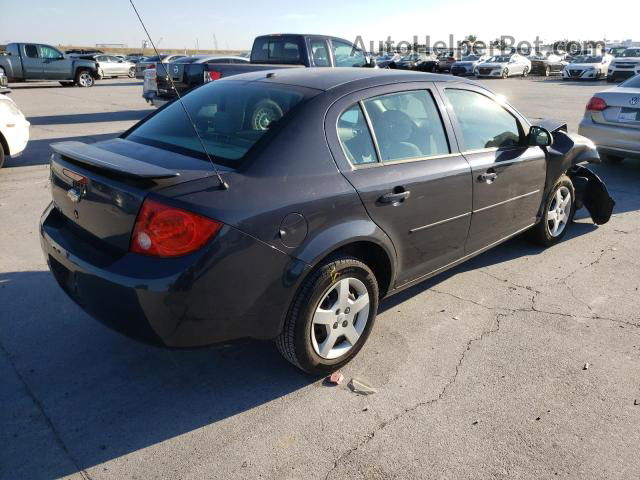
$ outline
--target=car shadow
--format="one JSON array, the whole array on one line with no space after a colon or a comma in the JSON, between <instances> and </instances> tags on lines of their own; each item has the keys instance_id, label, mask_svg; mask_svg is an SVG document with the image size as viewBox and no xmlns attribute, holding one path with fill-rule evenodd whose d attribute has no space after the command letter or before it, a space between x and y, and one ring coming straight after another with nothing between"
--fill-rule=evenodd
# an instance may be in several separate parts
<instances>
[{"instance_id":1,"label":"car shadow","mask_svg":"<svg viewBox=\"0 0 640 480\"><path fill-rule=\"evenodd\" d=\"M141 110L128 110L108 112L104 112L58 115L28 117L27 120L34 126L58 125L65 124L82 124L121 121L136 121L142 119L155 110L151 109L145 109Z\"/></svg>"},{"instance_id":2,"label":"car shadow","mask_svg":"<svg viewBox=\"0 0 640 480\"><path fill-rule=\"evenodd\" d=\"M306 387L318 379L299 372L279 355L272 342L248 342L198 349L172 350L141 344L115 333L87 316L66 297L48 271L0 273L0 287L4 315L0 332L0 344L24 383L24 388L8 390L30 391L78 466L85 469L247 411ZM33 417L21 418L21 412L29 411L29 396L16 394L12 399L4 397L13 420L0 429L0 442L7 447L11 462L24 465L38 478L56 478L75 473L71 468L52 464L33 452L32 440L39 425Z\"/></svg>"}]
</instances>

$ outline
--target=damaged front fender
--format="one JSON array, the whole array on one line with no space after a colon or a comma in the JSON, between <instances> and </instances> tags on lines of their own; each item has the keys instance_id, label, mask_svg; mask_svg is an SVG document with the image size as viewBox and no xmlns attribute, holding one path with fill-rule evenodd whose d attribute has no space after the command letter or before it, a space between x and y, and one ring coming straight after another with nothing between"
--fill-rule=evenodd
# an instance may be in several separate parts
<instances>
[{"instance_id":1,"label":"damaged front fender","mask_svg":"<svg viewBox=\"0 0 640 480\"><path fill-rule=\"evenodd\" d=\"M588 210L595 224L600 225L607 223L611 216L615 205L615 201L610 195L603 181L593 172L587 168L581 165L577 165L569 172L569 176L574 184L576 196L575 204L577 209L583 206Z\"/></svg>"},{"instance_id":2,"label":"damaged front fender","mask_svg":"<svg viewBox=\"0 0 640 480\"><path fill-rule=\"evenodd\" d=\"M547 173L545 189L545 199L561 175L566 174L571 178L576 190L576 209L584 207L588 210L595 224L601 225L608 222L612 214L615 202L609 193L603 181L584 165L591 163L600 163L601 161L595 144L587 138L577 134L567 132L566 124L547 120L538 125L552 131L553 143L546 149L547 159Z\"/></svg>"}]
</instances>

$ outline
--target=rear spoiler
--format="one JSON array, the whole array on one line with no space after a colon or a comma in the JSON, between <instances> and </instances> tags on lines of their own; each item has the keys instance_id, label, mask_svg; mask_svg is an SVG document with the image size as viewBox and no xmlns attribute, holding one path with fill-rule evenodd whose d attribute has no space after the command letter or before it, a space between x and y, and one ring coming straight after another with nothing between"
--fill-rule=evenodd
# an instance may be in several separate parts
<instances>
[{"instance_id":1,"label":"rear spoiler","mask_svg":"<svg viewBox=\"0 0 640 480\"><path fill-rule=\"evenodd\" d=\"M152 179L157 178L169 178L179 176L179 173L165 168L105 150L95 146L76 141L68 141L51 144L51 148L58 154L69 157L74 161L120 174L127 177L136 178Z\"/></svg>"}]
</instances>

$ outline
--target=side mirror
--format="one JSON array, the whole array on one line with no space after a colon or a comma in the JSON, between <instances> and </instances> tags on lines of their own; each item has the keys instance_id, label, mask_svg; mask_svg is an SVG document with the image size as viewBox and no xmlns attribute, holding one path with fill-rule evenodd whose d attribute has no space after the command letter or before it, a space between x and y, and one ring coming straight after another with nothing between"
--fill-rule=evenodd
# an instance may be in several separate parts
<instances>
[{"instance_id":1,"label":"side mirror","mask_svg":"<svg viewBox=\"0 0 640 480\"><path fill-rule=\"evenodd\" d=\"M531 146L548 147L553 143L553 139L552 135L549 131L542 127L536 126L532 126L528 135L529 145Z\"/></svg>"}]
</instances>

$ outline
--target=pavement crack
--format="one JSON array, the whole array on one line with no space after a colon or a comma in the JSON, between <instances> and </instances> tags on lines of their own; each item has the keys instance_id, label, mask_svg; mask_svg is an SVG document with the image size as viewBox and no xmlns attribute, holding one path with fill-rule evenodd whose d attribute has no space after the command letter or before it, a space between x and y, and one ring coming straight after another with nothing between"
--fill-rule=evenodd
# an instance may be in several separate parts
<instances>
[{"instance_id":1,"label":"pavement crack","mask_svg":"<svg viewBox=\"0 0 640 480\"><path fill-rule=\"evenodd\" d=\"M31 389L17 368L11 356L2 343L0 341L0 350L7 360L23 386L28 396L40 412L50 430L52 432L56 442L67 456L80 475L86 480L91 480L91 478L85 469L81 468L79 464L65 444L60 434L47 414L43 405Z\"/></svg>"},{"instance_id":2,"label":"pavement crack","mask_svg":"<svg viewBox=\"0 0 640 480\"><path fill-rule=\"evenodd\" d=\"M473 344L480 342L490 335L497 333L500 329L502 320L511 314L509 313L497 313L490 328L482 331L479 336L474 337L467 341L464 349L458 359L453 374L441 389L439 394L434 398L416 403L412 406L405 409L379 424L358 443L340 454L325 476L325 480L328 480L332 472L338 468L342 462L354 453L369 443L378 433L399 420L409 413L413 412L420 408L430 406L441 400L446 394L450 387L454 385L460 373L467 354L470 351ZM472 301L471 302L490 310L494 309ZM446 292L436 292L446 294ZM464 302L469 300L462 299Z\"/></svg>"}]
</instances>

